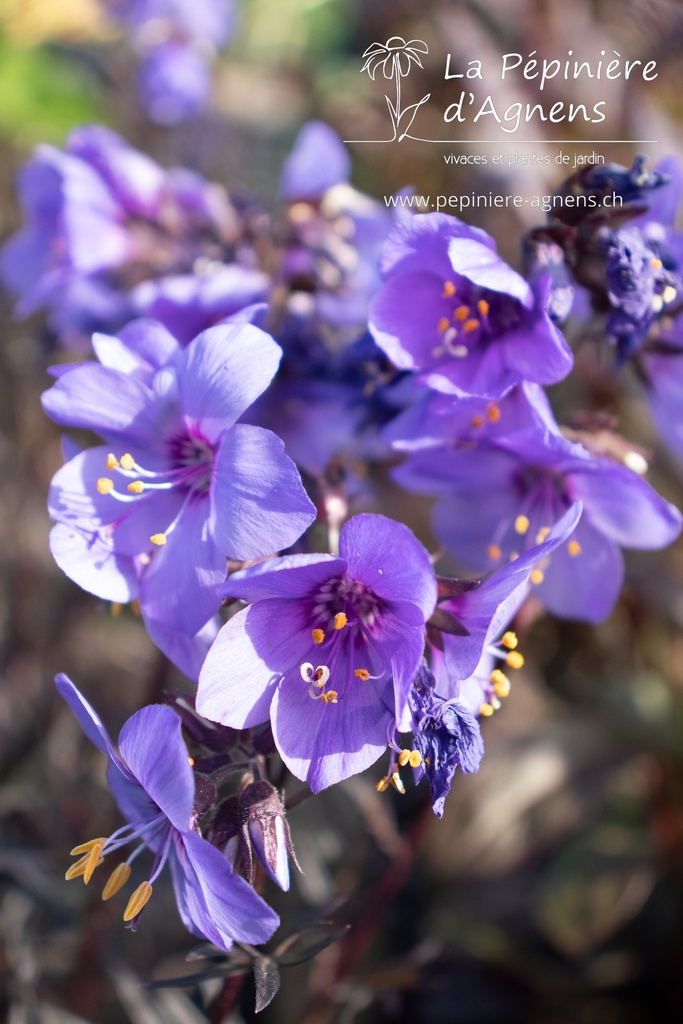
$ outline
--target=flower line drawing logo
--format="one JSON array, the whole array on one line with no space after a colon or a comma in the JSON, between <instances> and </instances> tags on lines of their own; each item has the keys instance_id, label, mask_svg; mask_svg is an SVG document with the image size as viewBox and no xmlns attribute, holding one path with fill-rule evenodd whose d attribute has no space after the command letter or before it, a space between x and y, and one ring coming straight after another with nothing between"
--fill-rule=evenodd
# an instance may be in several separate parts
<instances>
[{"instance_id":1,"label":"flower line drawing logo","mask_svg":"<svg viewBox=\"0 0 683 1024\"><path fill-rule=\"evenodd\" d=\"M395 80L395 102L385 95L392 123L393 134L391 138L383 141L391 142L396 140L401 141L407 137L418 110L431 97L429 92L419 101L401 109L401 80L409 74L413 64L423 67L419 54L428 54L428 46L424 41L417 39L407 41L399 36L392 36L383 44L374 42L363 53L364 63L360 73L367 71L370 77L374 81L378 71L382 70L384 78L388 81Z\"/></svg>"}]
</instances>

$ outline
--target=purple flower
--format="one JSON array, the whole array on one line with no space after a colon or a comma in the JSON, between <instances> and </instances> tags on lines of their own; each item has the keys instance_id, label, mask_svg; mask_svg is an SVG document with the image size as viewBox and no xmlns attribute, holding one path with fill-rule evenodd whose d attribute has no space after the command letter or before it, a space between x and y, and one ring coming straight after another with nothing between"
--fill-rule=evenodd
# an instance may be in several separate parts
<instances>
[{"instance_id":1,"label":"purple flower","mask_svg":"<svg viewBox=\"0 0 683 1024\"><path fill-rule=\"evenodd\" d=\"M205 107L210 91L210 63L217 49L225 43L233 30L235 18L234 0L104 0L109 12L130 31L135 48L142 54L140 85L141 98L149 117L155 122L167 125L179 123L198 113Z\"/></svg>"},{"instance_id":2,"label":"purple flower","mask_svg":"<svg viewBox=\"0 0 683 1024\"><path fill-rule=\"evenodd\" d=\"M445 448L414 454L394 472L397 480L409 489L441 495L434 511L434 527L442 542L473 571L484 571L544 540L574 500L583 502L583 515L571 538L530 573L538 596L548 609L561 616L597 622L608 616L620 592L624 570L620 546L647 549L662 548L679 536L682 515L633 471L611 459L592 455L584 446L567 441L558 431L526 429L469 450Z\"/></svg>"},{"instance_id":3,"label":"purple flower","mask_svg":"<svg viewBox=\"0 0 683 1024\"><path fill-rule=\"evenodd\" d=\"M283 165L281 173L280 186L281 195L288 201L321 199L327 190L334 186L348 181L350 176L351 160L348 152L336 132L324 122L312 121L304 125L297 136L293 149Z\"/></svg>"},{"instance_id":4,"label":"purple flower","mask_svg":"<svg viewBox=\"0 0 683 1024\"><path fill-rule=\"evenodd\" d=\"M172 39L150 49L140 66L139 87L144 106L151 119L159 124L170 125L180 123L199 113L207 105L211 88L211 77L205 54L183 41Z\"/></svg>"},{"instance_id":5,"label":"purple flower","mask_svg":"<svg viewBox=\"0 0 683 1024\"><path fill-rule=\"evenodd\" d=\"M646 339L651 326L658 317L667 315L669 309L679 296L683 285L677 270L667 270L659 256L658 248L636 227L628 227L612 233L607 250L606 265L607 294L612 310L607 321L607 334L616 342L619 360L622 362L641 348Z\"/></svg>"},{"instance_id":6,"label":"purple flower","mask_svg":"<svg viewBox=\"0 0 683 1024\"><path fill-rule=\"evenodd\" d=\"M384 244L381 266L385 282L371 304L370 327L376 342L398 369L419 371L421 382L438 391L459 395L497 398L523 379L548 385L565 377L574 363L569 348L544 308L551 279L545 278L530 285L498 256L489 235L445 214L425 214L398 226Z\"/></svg>"},{"instance_id":7,"label":"purple flower","mask_svg":"<svg viewBox=\"0 0 683 1024\"><path fill-rule=\"evenodd\" d=\"M133 843L134 847L127 860L117 865L104 888L103 899L109 899L127 883L133 862L146 848L155 856L148 878L133 891L123 917L135 926L152 893L152 887L165 865L169 865L180 916L188 930L228 951L235 940L251 943L266 943L277 927L280 920L245 881L233 873L229 861L200 835L194 810L195 784L187 749L181 735L181 721L170 708L159 705L149 706L134 714L124 725L119 736L119 755L115 750L100 718L67 676L61 674L56 677L57 688L71 708L89 739L108 757L108 783L127 824L107 838L96 839L76 847L73 854L83 854L67 873L67 878L83 877L86 885L102 858Z\"/></svg>"},{"instance_id":8,"label":"purple flower","mask_svg":"<svg viewBox=\"0 0 683 1024\"><path fill-rule=\"evenodd\" d=\"M454 774L459 766L464 773L473 773L478 770L484 751L479 725L475 716L459 699L445 699L437 694L434 687L434 675L423 665L413 684L410 694L410 703L414 719L413 736L416 750L421 754L421 769L429 783L434 811L440 818L443 814L445 798L449 791Z\"/></svg>"},{"instance_id":9,"label":"purple flower","mask_svg":"<svg viewBox=\"0 0 683 1024\"><path fill-rule=\"evenodd\" d=\"M107 600L128 601L137 596L151 631L175 630L190 637L199 632L217 611L220 603L214 587L224 579L226 558L254 559L292 545L316 515L280 439L268 430L235 422L268 385L278 366L281 350L267 334L248 323L225 324L207 330L185 349L159 324L141 320L128 326L119 337L96 336L93 343L100 362L62 368L58 381L43 396L44 409L61 425L95 430L106 444L78 453L53 477L48 509L57 523L51 534L51 550L58 564L78 585Z\"/></svg>"},{"instance_id":10,"label":"purple flower","mask_svg":"<svg viewBox=\"0 0 683 1024\"><path fill-rule=\"evenodd\" d=\"M311 322L333 349L354 341L366 331L369 304L380 283L378 255L394 221L386 206L353 188L347 181L350 161L341 141L329 127L318 121L303 127L293 150L282 168L281 187L283 195L291 204L287 212L288 235L279 272L282 283L289 291L286 308L289 318Z\"/></svg>"},{"instance_id":11,"label":"purple flower","mask_svg":"<svg viewBox=\"0 0 683 1024\"><path fill-rule=\"evenodd\" d=\"M425 389L400 413L388 423L382 435L396 450L408 452L454 444L466 446L535 426L553 428L554 417L544 390L538 385L525 382L509 391L501 400L494 401L478 398L460 398Z\"/></svg>"},{"instance_id":12,"label":"purple flower","mask_svg":"<svg viewBox=\"0 0 683 1024\"><path fill-rule=\"evenodd\" d=\"M496 642L529 594L531 576L537 566L547 565L550 556L574 534L582 514L582 504L578 502L570 507L541 540L522 554L500 566L481 581L453 580L437 577L439 600L428 627L431 660L440 655L443 671L439 672L438 692L445 697L459 696L460 683L475 673L482 658L487 654L514 666L520 655L508 653L513 648L501 647ZM454 623L464 627L459 631L453 630Z\"/></svg>"},{"instance_id":13,"label":"purple flower","mask_svg":"<svg viewBox=\"0 0 683 1024\"><path fill-rule=\"evenodd\" d=\"M254 602L227 622L209 653L200 676L196 710L207 718L242 729L271 719L274 737L281 756L295 776L308 781L315 792L367 768L381 755L397 719L400 729L410 728L409 691L424 652L425 626L436 601L435 578L428 553L405 526L378 515L363 514L352 518L340 531L340 555L295 555L263 563L232 575L220 590L221 595Z\"/></svg>"},{"instance_id":14,"label":"purple flower","mask_svg":"<svg viewBox=\"0 0 683 1024\"><path fill-rule=\"evenodd\" d=\"M205 328L266 295L270 279L259 271L247 237L248 230L222 189L183 169L165 171L148 157L128 146L121 137L101 126L87 126L71 132L64 152L49 146L38 146L33 160L21 172L19 186L27 223L2 249L1 268L3 282L21 297L16 311L22 316L47 306L52 327L71 345L83 347L92 330L115 331L134 316L149 315L152 310L185 344Z\"/></svg>"}]
</instances>

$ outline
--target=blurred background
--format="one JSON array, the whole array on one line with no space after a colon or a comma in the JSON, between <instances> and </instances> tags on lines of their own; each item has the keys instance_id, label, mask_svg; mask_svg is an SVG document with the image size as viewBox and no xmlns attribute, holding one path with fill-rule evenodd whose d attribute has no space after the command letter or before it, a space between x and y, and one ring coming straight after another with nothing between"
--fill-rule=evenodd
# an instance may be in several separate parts
<instances>
[{"instance_id":1,"label":"blurred background","mask_svg":"<svg viewBox=\"0 0 683 1024\"><path fill-rule=\"evenodd\" d=\"M596 628L550 619L529 603L516 623L526 660L504 709L484 725L486 756L478 775L457 777L441 822L426 812L422 792L377 794L374 770L292 810L290 821L303 876L294 877L292 893L266 892L283 919L282 936L320 919L352 929L310 960L311 947L290 955L277 998L258 1019L279 1024L380 1024L674 1024L683 1014L683 543L666 552L629 556L627 588L610 620ZM476 57L492 68L508 50L550 58L606 50L658 63L655 82L554 83L540 97L531 81L502 82L493 74L477 85L500 103L607 99L608 119L604 124L534 125L535 144L518 152L551 155L550 164L491 168L444 164L443 152L489 152L486 146L438 146L415 142L352 146L354 185L378 198L412 185L418 193L552 193L562 181L555 139L592 140L608 160L630 165L638 144L601 145L600 139L658 139L649 156L683 155L683 5L669 0L475 0L463 3L405 0L243 0L234 35L214 64L213 104L205 114L176 128L153 125L141 110L134 87L135 56L121 29L94 0L0 0L0 235L4 240L21 222L14 190L15 173L39 142L61 145L73 125L103 121L165 165L187 165L241 194L248 188L269 210L275 208L279 169L301 124L312 117L328 121L344 139L382 138L389 130L383 83L359 72L366 47L396 35L429 43L429 54L405 83L405 103L433 96L415 123L423 137L443 138L442 112L461 88L444 79L445 55L461 70ZM106 788L103 760L53 693L53 673L66 670L94 703L113 735L131 713L172 686L190 688L154 648L132 611L106 607L62 576L49 555L45 501L50 478L62 461L58 430L42 413L38 395L50 384L45 368L59 357L41 316L15 323L10 295L4 295L0 374L0 631L0 1016L11 1024L187 1024L253 1021L253 983L228 999L219 979L194 988L149 988L147 981L193 973L183 958L195 944L177 919L170 883L160 888L135 936L123 929L119 908L63 877L73 845L116 828L120 819ZM628 372L615 379L590 346L581 346L574 375L550 392L558 416L577 409L608 411L629 439L653 453L652 483L669 499L683 503L683 468L661 446ZM529 208L466 215L494 235L503 254L517 267L522 233L543 217ZM385 488L382 510L408 522L431 547L426 501ZM583 142L564 151L589 154L594 146ZM486 123L475 126L481 140L494 137Z\"/></svg>"}]
</instances>

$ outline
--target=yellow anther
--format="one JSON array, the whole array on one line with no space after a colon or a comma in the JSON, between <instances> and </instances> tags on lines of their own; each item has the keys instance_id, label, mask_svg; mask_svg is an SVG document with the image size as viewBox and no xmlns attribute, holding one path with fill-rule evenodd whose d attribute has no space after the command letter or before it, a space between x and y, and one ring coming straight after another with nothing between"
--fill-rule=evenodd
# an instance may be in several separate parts
<instances>
[{"instance_id":1,"label":"yellow anther","mask_svg":"<svg viewBox=\"0 0 683 1024\"><path fill-rule=\"evenodd\" d=\"M319 628L313 629L311 634L313 642L316 644L322 644L325 638L325 634L323 630Z\"/></svg>"},{"instance_id":2,"label":"yellow anther","mask_svg":"<svg viewBox=\"0 0 683 1024\"><path fill-rule=\"evenodd\" d=\"M523 667L524 663L524 656L517 650L509 652L506 658L506 664L513 669L519 669Z\"/></svg>"},{"instance_id":3,"label":"yellow anther","mask_svg":"<svg viewBox=\"0 0 683 1024\"><path fill-rule=\"evenodd\" d=\"M400 754L398 758L398 762L401 767L403 767L409 763L411 752L409 749L403 749Z\"/></svg>"},{"instance_id":4,"label":"yellow anther","mask_svg":"<svg viewBox=\"0 0 683 1024\"><path fill-rule=\"evenodd\" d=\"M405 794L405 787L401 778L397 771L394 771L389 780L390 783L396 791L402 795Z\"/></svg>"},{"instance_id":5,"label":"yellow anther","mask_svg":"<svg viewBox=\"0 0 683 1024\"><path fill-rule=\"evenodd\" d=\"M355 670L354 671L354 675L362 681L366 681L370 678L370 674L368 670L364 668L360 668Z\"/></svg>"},{"instance_id":6,"label":"yellow anther","mask_svg":"<svg viewBox=\"0 0 683 1024\"><path fill-rule=\"evenodd\" d=\"M150 536L150 542L156 546L164 546L167 542L167 537L165 533L157 533Z\"/></svg>"},{"instance_id":7,"label":"yellow anther","mask_svg":"<svg viewBox=\"0 0 683 1024\"><path fill-rule=\"evenodd\" d=\"M550 528L546 526L539 529L536 536L535 540L537 544L543 543L548 536L550 532Z\"/></svg>"},{"instance_id":8,"label":"yellow anther","mask_svg":"<svg viewBox=\"0 0 683 1024\"><path fill-rule=\"evenodd\" d=\"M461 305L455 309L453 316L455 320L460 321L464 321L469 317L470 313L470 308L465 305Z\"/></svg>"},{"instance_id":9,"label":"yellow anther","mask_svg":"<svg viewBox=\"0 0 683 1024\"><path fill-rule=\"evenodd\" d=\"M195 764L195 760L192 756L188 756L188 765L192 768Z\"/></svg>"},{"instance_id":10,"label":"yellow anther","mask_svg":"<svg viewBox=\"0 0 683 1024\"><path fill-rule=\"evenodd\" d=\"M494 544L488 545L487 552L489 559L497 560L501 558L502 552L499 546Z\"/></svg>"},{"instance_id":11,"label":"yellow anther","mask_svg":"<svg viewBox=\"0 0 683 1024\"><path fill-rule=\"evenodd\" d=\"M582 550L581 546L579 542L575 540L570 540L567 545L567 550L571 557L575 557L579 555Z\"/></svg>"},{"instance_id":12,"label":"yellow anther","mask_svg":"<svg viewBox=\"0 0 683 1024\"><path fill-rule=\"evenodd\" d=\"M117 458L110 452L107 456L106 464L109 471L113 471L115 469L119 467L119 462Z\"/></svg>"},{"instance_id":13,"label":"yellow anther","mask_svg":"<svg viewBox=\"0 0 683 1024\"><path fill-rule=\"evenodd\" d=\"M502 413L499 407L495 402L490 402L487 407L487 419L492 423L496 423L501 419Z\"/></svg>"},{"instance_id":14,"label":"yellow anther","mask_svg":"<svg viewBox=\"0 0 683 1024\"><path fill-rule=\"evenodd\" d=\"M119 618L123 610L123 604L117 602L113 602L110 606L110 613L112 618Z\"/></svg>"},{"instance_id":15,"label":"yellow anther","mask_svg":"<svg viewBox=\"0 0 683 1024\"><path fill-rule=\"evenodd\" d=\"M490 676L490 680L495 686L499 684L503 681L507 681L507 678L503 672L499 669L494 669Z\"/></svg>"},{"instance_id":16,"label":"yellow anther","mask_svg":"<svg viewBox=\"0 0 683 1024\"><path fill-rule=\"evenodd\" d=\"M493 706L489 703L483 703L480 707L479 714L485 717L489 717L493 715L494 711Z\"/></svg>"},{"instance_id":17,"label":"yellow anther","mask_svg":"<svg viewBox=\"0 0 683 1024\"><path fill-rule=\"evenodd\" d=\"M383 792L387 790L390 782L389 777L385 776L377 782L376 787L377 792Z\"/></svg>"},{"instance_id":18,"label":"yellow anther","mask_svg":"<svg viewBox=\"0 0 683 1024\"><path fill-rule=\"evenodd\" d=\"M89 854L85 854L68 868L65 874L65 879L70 880L82 876L86 865L89 860Z\"/></svg>"},{"instance_id":19,"label":"yellow anther","mask_svg":"<svg viewBox=\"0 0 683 1024\"><path fill-rule=\"evenodd\" d=\"M90 853L93 848L97 845L104 845L106 838L96 838L79 845L71 850L71 855L74 856L84 853Z\"/></svg>"},{"instance_id":20,"label":"yellow anther","mask_svg":"<svg viewBox=\"0 0 683 1024\"><path fill-rule=\"evenodd\" d=\"M120 460L120 464L123 469L128 471L133 469L135 465L135 461L133 457L130 453L126 453L122 455Z\"/></svg>"},{"instance_id":21,"label":"yellow anther","mask_svg":"<svg viewBox=\"0 0 683 1024\"><path fill-rule=\"evenodd\" d=\"M66 880L71 880L75 878L83 876L90 861L90 855L86 854L70 867L65 874ZM99 866L104 861L104 857L100 857L95 865L95 867Z\"/></svg>"},{"instance_id":22,"label":"yellow anther","mask_svg":"<svg viewBox=\"0 0 683 1024\"><path fill-rule=\"evenodd\" d=\"M501 643L506 649L510 650L514 650L518 645L518 639L516 634L511 631L507 631L501 639Z\"/></svg>"},{"instance_id":23,"label":"yellow anther","mask_svg":"<svg viewBox=\"0 0 683 1024\"><path fill-rule=\"evenodd\" d=\"M144 489L144 485L142 481L137 480L132 482L127 485L128 491L133 493L138 494L142 493Z\"/></svg>"},{"instance_id":24,"label":"yellow anther","mask_svg":"<svg viewBox=\"0 0 683 1024\"><path fill-rule=\"evenodd\" d=\"M490 307L488 302L484 299L480 299L477 303L477 309L481 316L485 316L489 313Z\"/></svg>"},{"instance_id":25,"label":"yellow anther","mask_svg":"<svg viewBox=\"0 0 683 1024\"><path fill-rule=\"evenodd\" d=\"M114 489L114 483L110 478L102 477L97 480L97 489L100 494L104 495L108 494Z\"/></svg>"},{"instance_id":26,"label":"yellow anther","mask_svg":"<svg viewBox=\"0 0 683 1024\"><path fill-rule=\"evenodd\" d=\"M348 620L346 614L343 612L337 612L334 617L334 626L335 630L340 630L344 628L347 624Z\"/></svg>"},{"instance_id":27,"label":"yellow anther","mask_svg":"<svg viewBox=\"0 0 683 1024\"><path fill-rule=\"evenodd\" d=\"M501 672L498 673L494 681L492 673L492 681L494 685L494 690L497 697L504 698L508 696L511 688L510 680Z\"/></svg>"},{"instance_id":28,"label":"yellow anther","mask_svg":"<svg viewBox=\"0 0 683 1024\"><path fill-rule=\"evenodd\" d=\"M102 863L102 850L105 842L101 841L98 843L94 844L88 855L88 860L85 865L83 873L84 883L88 884L97 866Z\"/></svg>"},{"instance_id":29,"label":"yellow anther","mask_svg":"<svg viewBox=\"0 0 683 1024\"><path fill-rule=\"evenodd\" d=\"M467 320L464 324L463 328L465 332L470 333L476 331L480 327L480 323L476 318L472 318Z\"/></svg>"},{"instance_id":30,"label":"yellow anther","mask_svg":"<svg viewBox=\"0 0 683 1024\"><path fill-rule=\"evenodd\" d=\"M516 519L514 525L514 529L518 534L523 535L527 532L529 528L530 522L527 516L523 515L519 515Z\"/></svg>"},{"instance_id":31,"label":"yellow anther","mask_svg":"<svg viewBox=\"0 0 683 1024\"><path fill-rule=\"evenodd\" d=\"M123 920L126 922L133 920L142 910L149 900L152 894L152 885L146 880L137 888L131 896L123 915Z\"/></svg>"},{"instance_id":32,"label":"yellow anther","mask_svg":"<svg viewBox=\"0 0 683 1024\"><path fill-rule=\"evenodd\" d=\"M676 297L676 289L672 286L668 285L664 290L662 294L662 297L665 303L669 303L673 301Z\"/></svg>"},{"instance_id":33,"label":"yellow anther","mask_svg":"<svg viewBox=\"0 0 683 1024\"><path fill-rule=\"evenodd\" d=\"M450 281L446 281L443 286L442 297L446 298L450 298L455 294L456 288L455 284Z\"/></svg>"},{"instance_id":34,"label":"yellow anther","mask_svg":"<svg viewBox=\"0 0 683 1024\"><path fill-rule=\"evenodd\" d=\"M418 768L422 761L422 757L421 753L417 750L411 750L408 762L411 768Z\"/></svg>"},{"instance_id":35,"label":"yellow anther","mask_svg":"<svg viewBox=\"0 0 683 1024\"><path fill-rule=\"evenodd\" d=\"M479 429L483 427L485 422L484 417L480 415L477 415L472 418L471 422L471 426L476 429Z\"/></svg>"},{"instance_id":36,"label":"yellow anther","mask_svg":"<svg viewBox=\"0 0 683 1024\"><path fill-rule=\"evenodd\" d=\"M326 704L336 704L338 701L338 692L334 690L330 690L320 695L322 701Z\"/></svg>"},{"instance_id":37,"label":"yellow anther","mask_svg":"<svg viewBox=\"0 0 683 1024\"><path fill-rule=\"evenodd\" d=\"M536 568L531 571L530 578L531 582L537 585L543 582L544 577L544 573L539 569Z\"/></svg>"},{"instance_id":38,"label":"yellow anther","mask_svg":"<svg viewBox=\"0 0 683 1024\"><path fill-rule=\"evenodd\" d=\"M102 892L102 900L107 901L112 897L125 885L129 878L131 873L131 867L125 862L119 864L113 871L108 880Z\"/></svg>"},{"instance_id":39,"label":"yellow anther","mask_svg":"<svg viewBox=\"0 0 683 1024\"><path fill-rule=\"evenodd\" d=\"M450 326L450 321L445 317L441 317L437 323L437 330L441 333L447 331Z\"/></svg>"},{"instance_id":40,"label":"yellow anther","mask_svg":"<svg viewBox=\"0 0 683 1024\"><path fill-rule=\"evenodd\" d=\"M663 264L661 260L657 258L652 258L650 262L653 269L658 270L662 268Z\"/></svg>"}]
</instances>

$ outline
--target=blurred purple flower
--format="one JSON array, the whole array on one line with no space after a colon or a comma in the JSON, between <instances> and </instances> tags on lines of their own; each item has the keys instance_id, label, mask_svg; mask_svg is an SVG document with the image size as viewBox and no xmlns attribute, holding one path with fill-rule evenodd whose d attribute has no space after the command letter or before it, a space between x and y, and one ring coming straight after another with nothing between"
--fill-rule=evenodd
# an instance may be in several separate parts
<instances>
[{"instance_id":1,"label":"blurred purple flower","mask_svg":"<svg viewBox=\"0 0 683 1024\"><path fill-rule=\"evenodd\" d=\"M363 514L352 518L340 531L340 555L297 555L266 562L232 575L220 590L220 595L254 602L224 625L201 670L196 710L211 720L242 729L271 719L274 737L281 756L295 776L308 781L315 792L365 769L381 755L397 719L399 729L409 729L408 693L424 652L425 624L435 606L436 584L429 555L406 526L378 515Z\"/></svg>"},{"instance_id":2,"label":"blurred purple flower","mask_svg":"<svg viewBox=\"0 0 683 1024\"><path fill-rule=\"evenodd\" d=\"M437 578L439 597L436 610L429 623L427 635L432 656L439 650L443 656L443 671L439 675L438 692L445 697L457 696L459 683L471 676L486 653L511 663L517 659L496 645L496 641L510 622L530 592L530 577L537 566L546 565L550 555L573 535L581 517L582 505L576 501L551 528L545 538L480 581L456 580ZM453 622L463 627L460 632L452 630Z\"/></svg>"},{"instance_id":3,"label":"blurred purple flower","mask_svg":"<svg viewBox=\"0 0 683 1024\"><path fill-rule=\"evenodd\" d=\"M377 343L397 368L420 372L421 382L436 390L455 395L497 398L523 379L547 385L561 379L571 370L573 359L567 344L545 310L550 278L529 284L497 255L493 240L483 232L445 214L424 214L398 226L386 240L380 265L386 281L370 305L370 329Z\"/></svg>"},{"instance_id":4,"label":"blurred purple flower","mask_svg":"<svg viewBox=\"0 0 683 1024\"><path fill-rule=\"evenodd\" d=\"M607 295L611 308L607 321L607 333L617 346L619 362L622 362L640 349L646 340L652 324L661 316L667 316L674 303L678 307L683 286L678 269L667 269L660 258L657 246L649 241L640 229L630 226L612 233L607 247L606 268Z\"/></svg>"},{"instance_id":5,"label":"blurred purple flower","mask_svg":"<svg viewBox=\"0 0 683 1024\"><path fill-rule=\"evenodd\" d=\"M421 388L414 401L388 423L383 432L383 438L396 450L409 452L445 445L464 445L509 434L519 430L536 426L552 428L554 418L545 392L539 385L523 382L497 401L475 398L460 398Z\"/></svg>"},{"instance_id":6,"label":"blurred purple flower","mask_svg":"<svg viewBox=\"0 0 683 1024\"><path fill-rule=\"evenodd\" d=\"M114 869L103 891L103 899L109 899L127 883L133 862L146 848L155 856L149 877L135 889L124 912L124 920L136 927L140 914L151 897L154 883L166 864L170 868L179 914L189 931L214 943L218 948L229 950L235 940L250 943L266 943L278 926L279 918L243 879L234 874L228 860L199 834L194 806L195 784L190 758L181 734L181 721L170 708L159 705L144 707L125 723L119 735L119 756L97 714L66 675L56 676L57 688L74 713L87 736L108 758L107 778L111 790L128 824L106 838L96 839L76 847L73 854L83 854L67 873L67 878L83 877L86 885L102 858L134 842L133 852Z\"/></svg>"},{"instance_id":7,"label":"blurred purple flower","mask_svg":"<svg viewBox=\"0 0 683 1024\"><path fill-rule=\"evenodd\" d=\"M119 337L95 336L94 345L99 362L62 367L57 382L43 396L44 409L58 424L94 430L106 443L73 457L54 477L49 498L49 511L57 523L51 534L51 550L59 566L81 586L107 600L127 601L138 596L146 622L168 648L168 630L194 637L219 609L215 586L224 579L226 557L251 560L292 545L316 515L280 439L265 429L235 422L268 385L277 368L282 351L268 335L248 323L225 324L207 330L185 349L158 323L140 320L129 325Z\"/></svg>"},{"instance_id":8,"label":"blurred purple flower","mask_svg":"<svg viewBox=\"0 0 683 1024\"><path fill-rule=\"evenodd\" d=\"M210 64L216 52L227 40L233 31L236 13L234 0L104 0L106 8L113 17L125 26L131 34L133 46L142 54L140 94L149 117L158 123L168 125L179 123L200 112L206 105L210 92Z\"/></svg>"},{"instance_id":9,"label":"blurred purple flower","mask_svg":"<svg viewBox=\"0 0 683 1024\"><path fill-rule=\"evenodd\" d=\"M211 79L205 56L192 47L181 41L172 39L150 49L142 61L139 76L139 88L144 106L152 120L159 124L170 125L184 121L199 113L207 104L210 95Z\"/></svg>"},{"instance_id":10,"label":"blurred purple flower","mask_svg":"<svg viewBox=\"0 0 683 1024\"><path fill-rule=\"evenodd\" d=\"M442 542L473 571L484 571L544 540L572 503L581 500L584 514L570 539L530 573L536 594L548 609L561 616L597 622L609 615L620 591L624 570L620 546L647 549L661 548L672 542L680 533L682 517L677 508L662 499L644 480L624 465L592 453L553 430L526 429L467 450L443 447L411 455L405 464L394 471L396 479L408 489L441 495L434 510L434 527Z\"/></svg>"},{"instance_id":11,"label":"blurred purple flower","mask_svg":"<svg viewBox=\"0 0 683 1024\"><path fill-rule=\"evenodd\" d=\"M19 187L27 223L2 249L0 271L5 285L20 295L17 313L24 316L43 306L49 309L51 325L68 345L83 347L92 330L116 330L135 315L142 316L162 305L155 315L166 323L186 343L205 328L266 295L270 280L257 269L257 261L247 242L248 231L223 189L184 169L165 170L103 126L87 126L71 132L64 151L42 145L20 174Z\"/></svg>"},{"instance_id":12,"label":"blurred purple flower","mask_svg":"<svg viewBox=\"0 0 683 1024\"><path fill-rule=\"evenodd\" d=\"M312 121L304 125L298 133L293 149L283 164L280 181L280 192L283 198L288 201L321 199L327 190L338 184L349 182L351 167L351 157L335 131L324 122Z\"/></svg>"}]
</instances>

